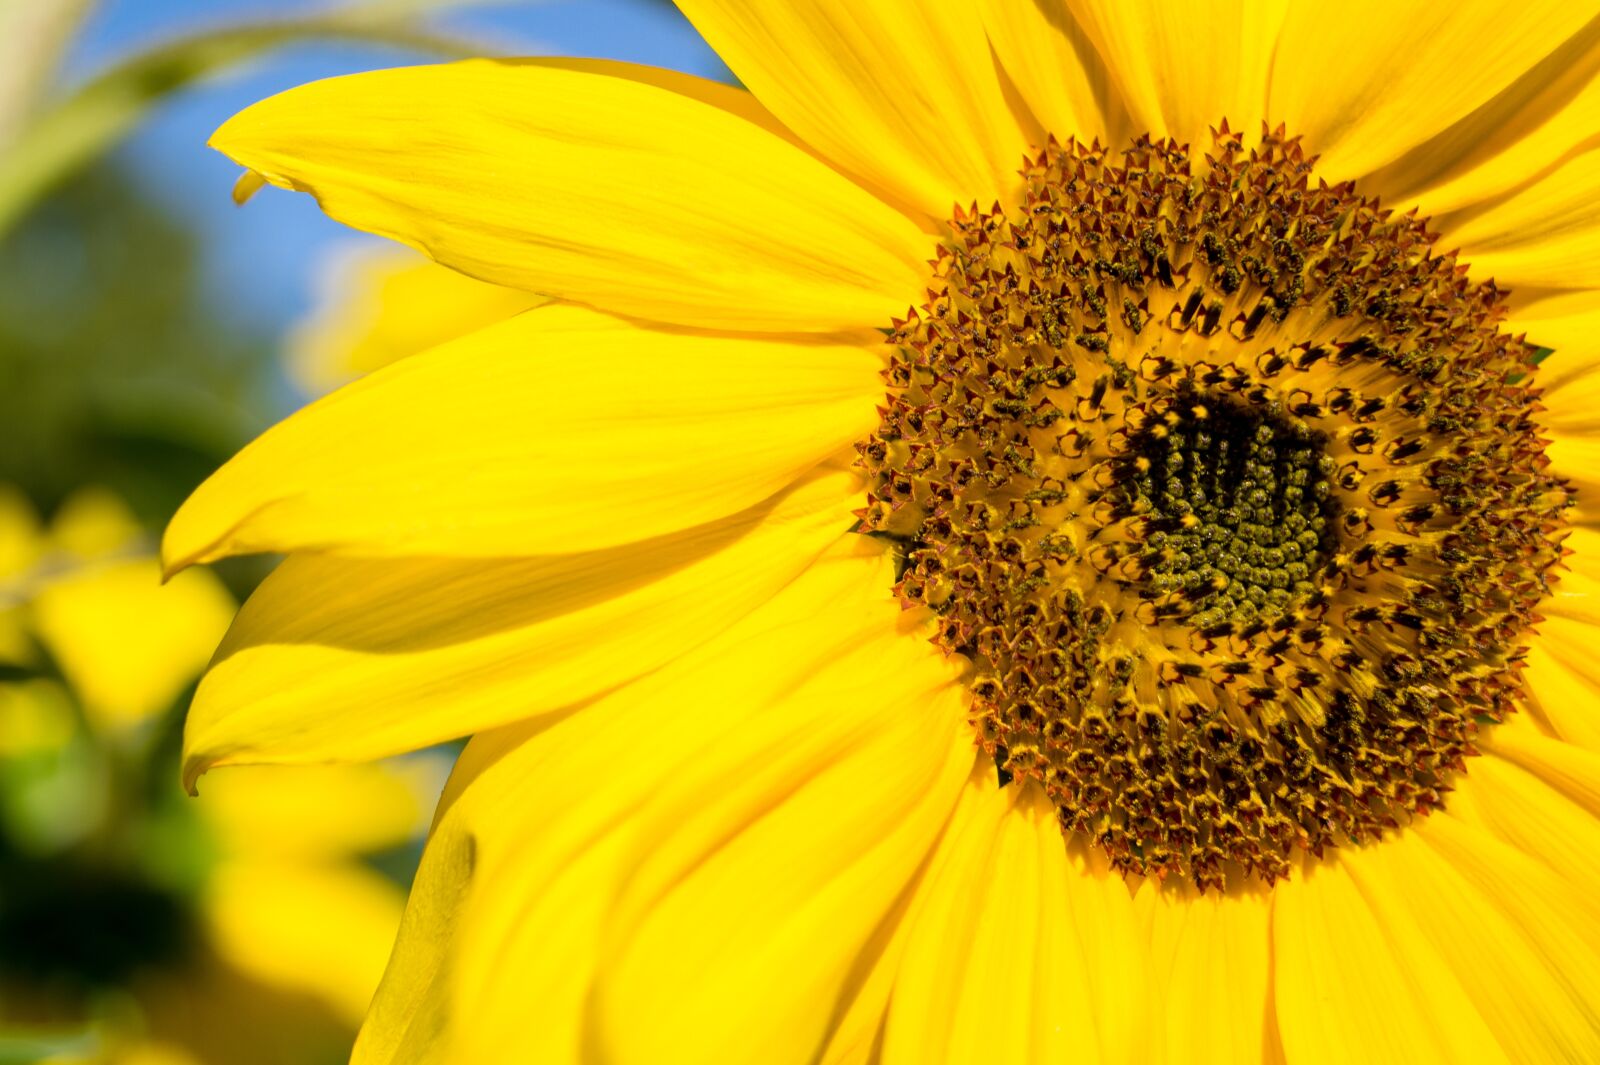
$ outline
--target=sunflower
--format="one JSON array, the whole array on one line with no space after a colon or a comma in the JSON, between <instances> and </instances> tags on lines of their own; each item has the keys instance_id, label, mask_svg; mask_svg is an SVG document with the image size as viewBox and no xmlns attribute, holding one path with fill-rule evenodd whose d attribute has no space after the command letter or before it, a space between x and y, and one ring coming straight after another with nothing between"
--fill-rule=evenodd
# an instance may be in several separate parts
<instances>
[{"instance_id":1,"label":"sunflower","mask_svg":"<svg viewBox=\"0 0 1600 1065\"><path fill-rule=\"evenodd\" d=\"M984 2L684 0L679 5L749 91L622 63L545 59L387 70L315 83L259 103L223 125L212 142L262 183L311 192L333 218L411 245L464 274L555 301L374 372L274 427L199 488L167 529L170 569L255 550L289 555L244 608L198 693L186 728L186 777L228 764L365 759L472 734L444 797L390 967L357 1045L356 1061L1588 1061L1600 1054L1600 720L1594 713L1596 386L1600 24L1591 5Z\"/></svg>"},{"instance_id":2,"label":"sunflower","mask_svg":"<svg viewBox=\"0 0 1600 1065\"><path fill-rule=\"evenodd\" d=\"M420 835L436 775L425 760L345 766L248 769L208 784L204 802L188 803L170 782L176 751L169 710L202 669L235 610L234 600L211 573L195 570L162 586L159 566L126 504L105 489L81 489L62 505L46 528L21 493L0 485L0 846L0 1058L61 1061L98 1065L270 1065L337 1060L348 1045L381 974L404 906L402 889L362 858L405 847Z\"/></svg>"}]
</instances>

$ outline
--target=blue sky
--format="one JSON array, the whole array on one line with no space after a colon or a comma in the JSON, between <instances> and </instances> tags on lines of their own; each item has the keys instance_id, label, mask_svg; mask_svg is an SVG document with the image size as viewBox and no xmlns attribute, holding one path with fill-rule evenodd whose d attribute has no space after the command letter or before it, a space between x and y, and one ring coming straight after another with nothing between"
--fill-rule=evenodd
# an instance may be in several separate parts
<instances>
[{"instance_id":1,"label":"blue sky","mask_svg":"<svg viewBox=\"0 0 1600 1065\"><path fill-rule=\"evenodd\" d=\"M293 48L178 96L164 107L118 152L137 182L179 216L190 219L203 239L216 306L258 328L279 329L310 306L319 261L335 248L362 238L320 215L309 197L268 189L243 208L234 208L229 193L239 168L204 145L208 134L230 115L258 99L306 81L366 69L407 64L426 58L397 51L327 44ZM435 24L483 41L503 53L578 55L630 60L718 78L727 76L722 65L671 5L653 0L525 0L519 3L480 4L454 11ZM226 22L313 12L323 4L254 0L103 0L68 58L68 76L78 77L173 34Z\"/></svg>"}]
</instances>

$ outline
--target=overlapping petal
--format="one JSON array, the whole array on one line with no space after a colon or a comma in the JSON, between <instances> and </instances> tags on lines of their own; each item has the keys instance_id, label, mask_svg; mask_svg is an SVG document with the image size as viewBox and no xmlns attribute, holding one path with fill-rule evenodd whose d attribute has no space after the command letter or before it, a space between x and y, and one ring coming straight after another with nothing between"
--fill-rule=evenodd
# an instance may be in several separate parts
<instances>
[{"instance_id":1,"label":"overlapping petal","mask_svg":"<svg viewBox=\"0 0 1600 1065\"><path fill-rule=\"evenodd\" d=\"M833 1008L829 973L847 965L878 920L860 892L881 894L885 910L931 847L956 796L972 754L958 739L962 707L951 666L896 626L899 609L886 592L887 558L877 545L857 539L815 566L765 607L681 661L528 739L473 762L473 783L457 793L437 826L419 881L419 893L356 1061L576 1060L586 1038L586 995L603 952L609 956L599 1009L628 1005L628 1024L605 1030L616 1054L647 1053L730 979L778 980L815 965L809 980L753 999L733 1015L707 1018L686 1036L710 1045L739 1033L766 1039L773 1054L805 1054L807 1039L819 1039ZM698 946L697 962L666 983L632 977L689 960L657 949L676 941L685 917L713 880L723 886L724 920L741 926L741 940ZM805 930L826 914L834 925L826 938ZM764 1017L773 1024L765 1033L738 1028ZM862 890L829 888L835 873ZM735 761L748 770L734 782L724 769ZM794 848L787 858L770 848L786 838ZM831 857L808 859L808 839ZM767 946L742 956L738 942ZM825 611L833 626L812 624Z\"/></svg>"},{"instance_id":2,"label":"overlapping petal","mask_svg":"<svg viewBox=\"0 0 1600 1065\"><path fill-rule=\"evenodd\" d=\"M1036 789L997 789L991 767L974 775L963 798L963 809L949 830L909 913L881 1042L882 1065L901 1065L982 1060L1009 1063L1060 1060L1119 1062L1133 1059L1146 1032L1143 1010L1148 1000L1144 950L1137 931L1132 899L1122 879L1067 851L1052 807Z\"/></svg>"},{"instance_id":3,"label":"overlapping petal","mask_svg":"<svg viewBox=\"0 0 1600 1065\"><path fill-rule=\"evenodd\" d=\"M1594 1056L1600 1024L1600 900L1577 869L1554 869L1449 808L1418 827L1421 840L1479 895L1492 901L1496 917L1489 918L1489 927L1505 940L1512 959L1526 960L1530 950L1543 974L1525 985L1500 981L1500 994L1530 1012L1535 1023L1552 1025L1550 1046L1575 1050L1574 1061ZM1500 976L1507 971L1497 956L1490 962L1483 953L1463 961L1464 967ZM1545 988L1550 1008L1532 996L1518 995L1523 986ZM1485 940L1457 935L1468 948ZM1544 1048L1531 1048L1526 1057L1538 1057ZM1501 922L1509 922L1513 930L1508 936ZM1462 784L1463 793L1472 789L1471 782Z\"/></svg>"},{"instance_id":4,"label":"overlapping petal","mask_svg":"<svg viewBox=\"0 0 1600 1065\"><path fill-rule=\"evenodd\" d=\"M1600 625L1600 533L1586 526L1573 529L1563 545L1568 551L1565 568L1542 607L1544 617L1529 648L1525 678L1533 700L1529 709L1557 738L1595 752L1600 752L1600 668L1594 652L1594 635Z\"/></svg>"},{"instance_id":5,"label":"overlapping petal","mask_svg":"<svg viewBox=\"0 0 1600 1065\"><path fill-rule=\"evenodd\" d=\"M1600 823L1535 776L1495 758L1483 758L1459 781L1447 807L1417 829L1427 843L1456 862L1458 869L1492 893L1569 978L1574 987L1592 998L1600 985L1589 977L1600 962L1600 897L1590 887L1600 873ZM1574 951L1588 953L1588 959L1576 966L1560 959Z\"/></svg>"},{"instance_id":6,"label":"overlapping petal","mask_svg":"<svg viewBox=\"0 0 1600 1065\"><path fill-rule=\"evenodd\" d=\"M1587 392L1594 387L1593 371L1600 368L1600 290L1558 291L1520 301L1510 312L1505 326L1509 332L1525 335L1529 343L1552 350L1553 354L1538 367L1538 384L1544 391L1544 401L1550 412L1541 421L1559 430L1569 428L1564 422L1570 418L1584 419L1588 413Z\"/></svg>"},{"instance_id":7,"label":"overlapping petal","mask_svg":"<svg viewBox=\"0 0 1600 1065\"><path fill-rule=\"evenodd\" d=\"M688 1060L808 1063L825 1037L858 954L896 902L947 821L973 759L961 690L942 669L927 669L932 647L894 631L890 617L881 613L879 635L834 658L786 702L781 731L765 720L731 732L688 762L640 811L624 866L628 883L611 910L594 1002L600 1053L618 1062L646 1065L680 1055Z\"/></svg>"},{"instance_id":8,"label":"overlapping petal","mask_svg":"<svg viewBox=\"0 0 1600 1065\"><path fill-rule=\"evenodd\" d=\"M312 762L376 757L419 748L521 719L553 714L630 682L720 632L782 589L848 529L856 479L843 472L823 472L780 496L708 525L602 551L521 559L347 559L298 554L281 565L248 600L196 696L186 727L186 777L190 780L213 764L258 761Z\"/></svg>"},{"instance_id":9,"label":"overlapping petal","mask_svg":"<svg viewBox=\"0 0 1600 1065\"><path fill-rule=\"evenodd\" d=\"M1040 0L1020 3L1013 0L981 0L978 4L991 47L1041 127L1039 132L1062 139L1071 136L1086 144L1096 139L1118 148L1131 133L1130 122L1106 65L1063 0Z\"/></svg>"},{"instance_id":10,"label":"overlapping petal","mask_svg":"<svg viewBox=\"0 0 1600 1065\"><path fill-rule=\"evenodd\" d=\"M1254 136L1267 114L1267 87L1278 31L1290 6L1286 0L1212 0L1174 5L1156 0L1065 0L1067 6L1095 45L1119 90L1135 131L1171 137L1202 150L1210 144L1209 130L1226 118L1232 128Z\"/></svg>"},{"instance_id":11,"label":"overlapping petal","mask_svg":"<svg viewBox=\"0 0 1600 1065\"><path fill-rule=\"evenodd\" d=\"M1587 3L1545 0L1509 6L1496 0L1470 0L1445 6L1419 0L1360 0L1336 5L1290 4L1271 63L1267 109L1268 122L1283 122L1321 156L1319 172L1331 181L1358 178L1379 169L1494 99L1581 31L1597 12Z\"/></svg>"},{"instance_id":12,"label":"overlapping petal","mask_svg":"<svg viewBox=\"0 0 1600 1065\"><path fill-rule=\"evenodd\" d=\"M447 65L376 71L308 84L260 102L218 129L212 145L276 185L311 192L331 217L420 248L439 261L486 281L660 321L729 329L828 331L881 325L918 292L931 246L915 225L787 140L744 92L651 68L580 60L472 61Z\"/></svg>"},{"instance_id":13,"label":"overlapping petal","mask_svg":"<svg viewBox=\"0 0 1600 1065\"><path fill-rule=\"evenodd\" d=\"M1506 762L1521 768L1586 812L1591 817L1600 819L1600 752L1591 751L1545 734L1530 720L1514 715L1506 722L1491 730L1482 742L1483 746Z\"/></svg>"},{"instance_id":14,"label":"overlapping petal","mask_svg":"<svg viewBox=\"0 0 1600 1065\"><path fill-rule=\"evenodd\" d=\"M256 440L196 490L170 523L162 550L169 569L246 552L311 550L366 557L437 556L489 558L590 550L644 540L730 515L767 498L871 428L881 387L878 357L859 344L752 339L644 329L580 307L544 307L387 367L300 411Z\"/></svg>"},{"instance_id":15,"label":"overlapping petal","mask_svg":"<svg viewBox=\"0 0 1600 1065\"><path fill-rule=\"evenodd\" d=\"M1600 191L1600 147L1577 154L1482 210L1435 218L1446 248L1458 248L1476 280L1493 280L1516 289L1553 288L1600 288L1600 221L1592 207Z\"/></svg>"},{"instance_id":16,"label":"overlapping petal","mask_svg":"<svg viewBox=\"0 0 1600 1065\"><path fill-rule=\"evenodd\" d=\"M1276 1019L1272 1005L1272 891L1259 884L1241 884L1226 892L1199 893L1189 884L1145 882L1135 900L1150 934L1146 949L1151 960L1152 1001L1162 1006L1148 1032L1150 1059L1222 1065L1266 1061L1277 1051Z\"/></svg>"},{"instance_id":17,"label":"overlapping petal","mask_svg":"<svg viewBox=\"0 0 1600 1065\"><path fill-rule=\"evenodd\" d=\"M1480 107L1368 177L1367 181L1398 207L1418 206L1432 215L1452 211L1502 197L1547 174L1574 155L1596 146L1593 116L1600 103L1600 20L1591 22Z\"/></svg>"},{"instance_id":18,"label":"overlapping petal","mask_svg":"<svg viewBox=\"0 0 1600 1065\"><path fill-rule=\"evenodd\" d=\"M1600 715L1594 711L1600 700L1600 665L1593 656L1594 626L1589 623L1570 624L1563 619L1548 619L1540 626L1540 634L1527 655L1525 678L1534 699L1526 712L1538 716L1558 739L1600 753Z\"/></svg>"},{"instance_id":19,"label":"overlapping petal","mask_svg":"<svg viewBox=\"0 0 1600 1065\"><path fill-rule=\"evenodd\" d=\"M984 206L1013 194L1026 138L1003 97L979 11L972 3L921 3L916 0L820 0L799 4L783 0L680 0L680 8L745 85L783 123L834 164L936 220L949 218L953 206L977 200Z\"/></svg>"},{"instance_id":20,"label":"overlapping petal","mask_svg":"<svg viewBox=\"0 0 1600 1065\"><path fill-rule=\"evenodd\" d=\"M1513 1060L1480 1014L1438 945L1419 933L1413 923L1383 922L1350 866L1365 855L1342 850L1323 862L1306 861L1274 889L1274 999L1284 1048L1288 1061L1463 1061L1507 1064Z\"/></svg>"},{"instance_id":21,"label":"overlapping petal","mask_svg":"<svg viewBox=\"0 0 1600 1065\"><path fill-rule=\"evenodd\" d=\"M1506 912L1508 908L1427 843L1421 832L1411 832L1351 855L1347 862L1356 883L1388 937L1392 950L1405 959L1424 951L1439 958L1512 1062L1548 1055L1557 1060L1585 1060L1600 1052L1600 1031L1595 1030L1593 1006L1584 999L1596 995L1592 986L1575 995L1551 964L1570 959L1574 951L1551 952L1539 948ZM1568 971L1567 976L1594 969L1593 964Z\"/></svg>"},{"instance_id":22,"label":"overlapping petal","mask_svg":"<svg viewBox=\"0 0 1600 1065\"><path fill-rule=\"evenodd\" d=\"M1479 758L1458 785L1445 812L1466 822L1490 829L1496 836L1539 861L1580 889L1592 893L1587 886L1600 882L1600 821L1585 804L1566 793L1562 780L1547 772L1534 757L1549 747L1537 741L1532 752L1523 746L1519 758L1510 757L1504 746L1507 734L1519 728L1534 733L1534 741L1544 740L1530 722L1513 720L1499 726L1493 756Z\"/></svg>"}]
</instances>

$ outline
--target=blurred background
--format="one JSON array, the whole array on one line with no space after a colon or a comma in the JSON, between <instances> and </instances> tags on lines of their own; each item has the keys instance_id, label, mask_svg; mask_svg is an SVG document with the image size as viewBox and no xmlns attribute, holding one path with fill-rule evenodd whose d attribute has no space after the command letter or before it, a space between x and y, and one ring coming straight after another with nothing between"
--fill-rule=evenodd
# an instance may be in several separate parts
<instances>
[{"instance_id":1,"label":"blurred background","mask_svg":"<svg viewBox=\"0 0 1600 1065\"><path fill-rule=\"evenodd\" d=\"M504 291L474 291L416 258L329 222L307 197L267 190L239 208L229 196L238 168L203 146L211 130L247 104L298 83L359 70L485 54L598 55L726 78L719 61L664 0L371 0L313 3L255 0L0 0L0 1065L35 1062L135 1065L313 1065L343 1061L385 959L450 750L370 766L232 770L205 778L199 799L183 795L176 770L184 706L232 613L273 561L247 558L161 584L154 551L165 522L189 491L247 440L323 390L485 317L506 313ZM407 319L420 291L439 291L460 316L456 323Z\"/></svg>"}]
</instances>

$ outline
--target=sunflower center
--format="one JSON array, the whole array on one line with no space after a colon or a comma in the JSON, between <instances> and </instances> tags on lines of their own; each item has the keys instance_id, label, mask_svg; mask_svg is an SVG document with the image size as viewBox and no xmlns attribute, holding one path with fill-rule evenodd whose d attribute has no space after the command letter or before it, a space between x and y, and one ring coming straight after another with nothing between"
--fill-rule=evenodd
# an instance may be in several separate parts
<instances>
[{"instance_id":1,"label":"sunflower center","mask_svg":"<svg viewBox=\"0 0 1600 1065\"><path fill-rule=\"evenodd\" d=\"M1031 161L1021 208L958 214L938 255L926 303L895 328L881 426L858 447L871 484L863 528L898 541L905 558L897 594L935 615L934 642L972 662L972 723L1003 784L1037 782L1057 806L1064 831L1088 835L1127 875L1182 875L1209 889L1236 875L1286 876L1293 852L1364 842L1441 802L1480 728L1517 708L1521 651L1559 559L1568 489L1547 472L1531 380L1533 348L1500 330L1501 292L1470 280L1414 216L1394 216L1346 186L1311 181L1311 163L1280 133L1248 151L1225 127L1206 156L1143 138L1121 156L1054 141Z\"/></svg>"},{"instance_id":2,"label":"sunflower center","mask_svg":"<svg viewBox=\"0 0 1600 1065\"><path fill-rule=\"evenodd\" d=\"M1144 573L1137 586L1157 596L1180 593L1195 611L1190 623L1203 626L1225 621L1248 622L1280 613L1313 595L1333 550L1332 464L1324 455L1320 436L1273 413L1183 389L1165 418L1134 433L1114 474L1113 497L1121 508L1145 516L1133 558Z\"/></svg>"}]
</instances>

